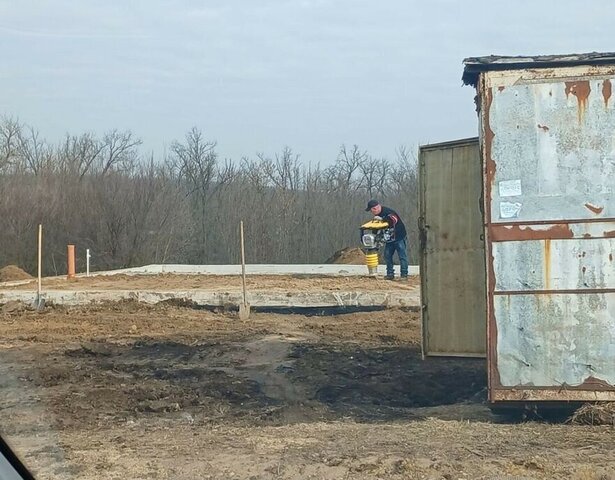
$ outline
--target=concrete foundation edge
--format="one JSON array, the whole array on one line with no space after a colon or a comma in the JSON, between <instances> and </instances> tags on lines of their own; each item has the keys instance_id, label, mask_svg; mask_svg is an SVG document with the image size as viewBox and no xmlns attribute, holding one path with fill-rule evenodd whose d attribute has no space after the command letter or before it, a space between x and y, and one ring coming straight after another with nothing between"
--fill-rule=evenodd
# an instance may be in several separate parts
<instances>
[{"instance_id":1,"label":"concrete foundation edge","mask_svg":"<svg viewBox=\"0 0 615 480\"><path fill-rule=\"evenodd\" d=\"M303 293L277 292L249 293L247 302L254 307L278 307L297 308L332 307L388 307L392 308L409 307L420 307L420 296L418 290L407 292L317 292ZM241 292L183 291L73 291L54 290L45 292L43 297L47 303L51 302L57 305L86 305L92 303L113 302L130 300L148 304L154 304L171 300L181 300L201 306L224 307L233 307L238 305L242 300ZM0 292L0 303L6 303L10 301L18 301L31 304L37 296L35 292L14 291Z\"/></svg>"}]
</instances>

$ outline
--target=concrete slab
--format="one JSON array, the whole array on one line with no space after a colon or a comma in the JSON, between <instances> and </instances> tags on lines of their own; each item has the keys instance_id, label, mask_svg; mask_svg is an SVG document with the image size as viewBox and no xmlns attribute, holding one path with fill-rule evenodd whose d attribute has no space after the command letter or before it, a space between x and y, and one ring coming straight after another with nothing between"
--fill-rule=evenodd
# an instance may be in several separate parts
<instances>
[{"instance_id":1,"label":"concrete slab","mask_svg":"<svg viewBox=\"0 0 615 480\"><path fill-rule=\"evenodd\" d=\"M363 265L323 264L253 264L246 266L246 275L313 275L336 276L367 276L367 267ZM241 275L241 265L196 265L174 264L152 264L146 266L95 272L91 272L89 276L108 276L121 274L126 275L155 275L169 273L174 274L197 275ZM35 282L34 277L33 279L4 282L0 283L0 289L30 284ZM412 264L409 268L409 275L419 275L419 267ZM379 265L377 272L379 276L384 276L387 268L383 265ZM65 278L64 276L46 277L46 279ZM77 277L85 277L85 273L79 273ZM396 266L396 275L400 272Z\"/></svg>"},{"instance_id":2,"label":"concrete slab","mask_svg":"<svg viewBox=\"0 0 615 480\"><path fill-rule=\"evenodd\" d=\"M290 308L331 307L418 307L420 303L420 288L408 291L384 292L332 292L326 291L314 292L254 292L248 294L248 302L253 307L286 307ZM43 297L46 302L52 302L58 305L83 305L100 302L130 300L151 304L173 299L181 299L203 306L216 306L225 307L238 306L242 299L241 291L225 292L217 292L197 290L171 291L131 291L127 290L113 291L71 291L55 290L44 292ZM0 304L6 303L10 301L19 301L30 304L36 296L36 292L16 291L5 291L0 293Z\"/></svg>"},{"instance_id":3,"label":"concrete slab","mask_svg":"<svg viewBox=\"0 0 615 480\"><path fill-rule=\"evenodd\" d=\"M348 276L367 275L367 269L366 265L318 264L247 264L246 269L246 275L323 275ZM93 273L93 275L136 274L159 274L164 273L210 275L241 275L241 265L195 265L173 264L153 264L145 266ZM419 275L419 266L409 266L409 275ZM385 275L387 268L383 265L378 266L378 275ZM400 271L396 267L397 274Z\"/></svg>"}]
</instances>

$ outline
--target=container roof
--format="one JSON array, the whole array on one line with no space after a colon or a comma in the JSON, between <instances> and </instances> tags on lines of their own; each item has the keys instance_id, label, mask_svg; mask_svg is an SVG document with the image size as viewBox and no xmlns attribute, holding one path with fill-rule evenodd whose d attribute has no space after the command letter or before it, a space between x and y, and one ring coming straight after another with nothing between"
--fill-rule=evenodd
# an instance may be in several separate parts
<instances>
[{"instance_id":1,"label":"container roof","mask_svg":"<svg viewBox=\"0 0 615 480\"><path fill-rule=\"evenodd\" d=\"M531 68L542 68L568 66L583 65L594 65L615 64L615 52L599 53L601 52L590 52L592 53L556 55L528 56L497 56L493 55L481 57L471 57L464 59L464 69L462 80L465 85L477 86L478 78L481 72L497 70L513 70Z\"/></svg>"},{"instance_id":2,"label":"container roof","mask_svg":"<svg viewBox=\"0 0 615 480\"><path fill-rule=\"evenodd\" d=\"M420 145L419 148L422 151L437 150L448 147L460 146L469 145L475 144L479 142L479 137L471 137L455 140L447 141L435 143L431 143Z\"/></svg>"}]
</instances>

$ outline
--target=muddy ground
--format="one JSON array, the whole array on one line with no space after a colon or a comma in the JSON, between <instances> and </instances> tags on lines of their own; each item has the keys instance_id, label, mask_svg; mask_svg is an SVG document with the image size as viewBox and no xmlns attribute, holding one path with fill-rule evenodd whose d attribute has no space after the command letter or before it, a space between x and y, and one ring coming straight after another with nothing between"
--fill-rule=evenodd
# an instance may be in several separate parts
<instances>
[{"instance_id":1,"label":"muddy ground","mask_svg":"<svg viewBox=\"0 0 615 480\"><path fill-rule=\"evenodd\" d=\"M536 478L615 479L615 430L611 427L583 426L537 422L518 423L492 416L484 402L485 374L483 360L420 360L418 313L398 310L319 316L254 313L248 322L240 322L234 315L169 305L146 306L122 303L95 307L49 308L40 314L12 306L0 313L0 429L41 479L277 479L374 479L507 479Z\"/></svg>"},{"instance_id":2,"label":"muddy ground","mask_svg":"<svg viewBox=\"0 0 615 480\"><path fill-rule=\"evenodd\" d=\"M58 277L42 279L42 289L81 290L178 290L201 289L213 291L241 290L242 282L240 275L188 275L176 274L136 275L118 274L107 276L79 277L69 281ZM245 278L248 291L260 291L289 290L332 291L412 290L418 288L420 281L419 276L412 276L405 280L388 281L381 278L353 276L345 277L306 275L250 275ZM37 290L36 280L32 279L29 283L3 288L13 290Z\"/></svg>"}]
</instances>

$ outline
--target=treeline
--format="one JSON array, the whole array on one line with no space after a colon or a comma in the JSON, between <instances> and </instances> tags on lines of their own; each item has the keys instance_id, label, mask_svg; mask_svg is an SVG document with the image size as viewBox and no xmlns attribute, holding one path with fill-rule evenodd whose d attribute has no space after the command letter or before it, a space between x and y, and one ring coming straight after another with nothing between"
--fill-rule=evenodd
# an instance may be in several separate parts
<instances>
[{"instance_id":1,"label":"treeline","mask_svg":"<svg viewBox=\"0 0 615 480\"><path fill-rule=\"evenodd\" d=\"M261 154L235 161L219 158L215 142L208 140L198 128L191 129L182 141L173 141L165 158L146 157L140 150L142 142L132 132L112 130L99 137L93 134L67 135L59 144L50 144L42 138L36 129L11 118L1 118L0 123L0 265L16 264L32 273L36 271L36 233L39 222L44 225L44 272L48 275L66 273L66 244L76 244L79 270L84 270L86 248L91 249L93 270L125 267L156 263L223 264L239 262L238 224L243 219L246 237L246 254L248 263L321 263L339 248L359 245L358 227L369 216L364 210L367 199L375 197L399 211L409 228L411 259L416 262L417 173L414 153L402 147L398 149L394 159L376 158L357 147L342 146L331 166L302 164L300 156L287 147L272 155Z\"/></svg>"}]
</instances>

